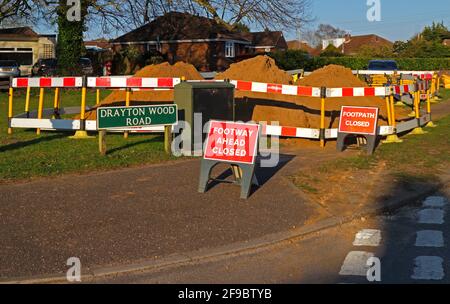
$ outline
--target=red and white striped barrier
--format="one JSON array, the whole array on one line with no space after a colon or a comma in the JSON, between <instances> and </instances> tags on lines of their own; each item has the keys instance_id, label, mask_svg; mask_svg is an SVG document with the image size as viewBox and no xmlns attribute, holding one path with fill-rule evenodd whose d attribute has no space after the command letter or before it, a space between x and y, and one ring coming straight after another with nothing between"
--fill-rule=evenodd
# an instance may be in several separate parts
<instances>
[{"instance_id":1,"label":"red and white striped barrier","mask_svg":"<svg viewBox=\"0 0 450 304\"><path fill-rule=\"evenodd\" d=\"M389 75L398 74L396 75L405 74L410 74L415 76L428 75L432 75L436 72L434 71L396 71L392 70L388 71L384 71L366 70L352 70L353 74L368 75Z\"/></svg>"},{"instance_id":2,"label":"red and white striped barrier","mask_svg":"<svg viewBox=\"0 0 450 304\"><path fill-rule=\"evenodd\" d=\"M87 86L91 88L173 88L177 84L181 82L181 78L159 78L137 77L88 77L87 82Z\"/></svg>"},{"instance_id":3,"label":"red and white striped barrier","mask_svg":"<svg viewBox=\"0 0 450 304\"><path fill-rule=\"evenodd\" d=\"M20 77L18 78L13 78L12 83L12 88L25 88L29 87L36 88L65 88L63 87L72 88L77 88L82 87L82 77L50 77L30 78Z\"/></svg>"},{"instance_id":4,"label":"red and white striped barrier","mask_svg":"<svg viewBox=\"0 0 450 304\"><path fill-rule=\"evenodd\" d=\"M416 83L416 90L419 91L425 91L429 89L430 87L430 83L427 81L423 82L420 82Z\"/></svg>"},{"instance_id":5,"label":"red and white striped barrier","mask_svg":"<svg viewBox=\"0 0 450 304\"><path fill-rule=\"evenodd\" d=\"M262 134L266 135L288 137L301 138L318 139L320 135L320 130L318 129L301 128L293 127L289 127L269 125L264 125L263 123L262 128Z\"/></svg>"},{"instance_id":6,"label":"red and white striped barrier","mask_svg":"<svg viewBox=\"0 0 450 304\"><path fill-rule=\"evenodd\" d=\"M376 96L380 96L384 97L390 94L390 91L388 87L360 87L358 88L328 88L327 91L327 97L357 97Z\"/></svg>"},{"instance_id":7,"label":"red and white striped barrier","mask_svg":"<svg viewBox=\"0 0 450 304\"><path fill-rule=\"evenodd\" d=\"M414 77L417 77L424 80L432 80L433 78L433 74L413 74Z\"/></svg>"},{"instance_id":8,"label":"red and white striped barrier","mask_svg":"<svg viewBox=\"0 0 450 304\"><path fill-rule=\"evenodd\" d=\"M297 138L316 139L320 139L320 130L318 129L305 128L291 127L280 126L268 125L262 124L262 134L264 135L286 137ZM378 130L378 135L385 136L394 134L394 128L391 126L380 126ZM325 135L326 139L336 139L338 136L338 129L325 129Z\"/></svg>"},{"instance_id":9,"label":"red and white striped barrier","mask_svg":"<svg viewBox=\"0 0 450 304\"><path fill-rule=\"evenodd\" d=\"M321 89L313 87L304 87L291 85L275 84L255 82L248 81L234 80L229 81L235 86L237 90L244 91L256 92L265 93L275 93L285 95L297 96L314 97L321 97Z\"/></svg>"},{"instance_id":10,"label":"red and white striped barrier","mask_svg":"<svg viewBox=\"0 0 450 304\"><path fill-rule=\"evenodd\" d=\"M411 84L407 85L403 85L391 86L392 90L393 93L398 95L402 95L406 93L411 93L416 91L416 87L414 84Z\"/></svg>"}]
</instances>

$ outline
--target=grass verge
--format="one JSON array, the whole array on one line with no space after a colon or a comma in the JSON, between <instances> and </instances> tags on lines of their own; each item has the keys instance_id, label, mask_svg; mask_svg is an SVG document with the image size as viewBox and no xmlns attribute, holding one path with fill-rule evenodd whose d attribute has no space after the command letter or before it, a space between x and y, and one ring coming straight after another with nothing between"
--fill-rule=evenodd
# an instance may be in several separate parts
<instances>
[{"instance_id":1,"label":"grass verge","mask_svg":"<svg viewBox=\"0 0 450 304\"><path fill-rule=\"evenodd\" d=\"M333 160L322 164L315 170L299 173L291 177L294 184L305 192L314 195L318 195L325 194L326 190L321 191L321 189L327 189L327 184L334 180L337 182L341 177L350 176L357 176L362 179L369 176L378 170L388 173L393 179L400 180L407 183L422 182L437 182L439 174L447 172L450 165L450 115L436 122L439 127L433 128L424 128L428 133L424 135L408 135L402 138L404 142L400 144L383 144L378 147L374 155L369 156L362 152L356 156Z\"/></svg>"},{"instance_id":2,"label":"grass verge","mask_svg":"<svg viewBox=\"0 0 450 304\"><path fill-rule=\"evenodd\" d=\"M75 140L67 138L74 132L42 132L40 136L36 135L35 130L14 129L12 135L7 135L7 122L8 92L2 91L0 97L0 182L36 177L53 176L68 173L79 173L125 167L142 164L156 163L172 159L164 153L163 137L158 135L138 135L132 134L128 139L124 139L122 134L108 134L107 139L108 153L106 157L101 157L98 152L98 139ZM80 106L80 90L61 90L61 107ZM24 112L25 96L25 90L16 90L14 97L14 115ZM38 90L31 90L30 110L36 110L38 103ZM46 90L44 108L53 108L53 92ZM87 97L88 105L95 105L95 91L88 91ZM111 92L106 90L101 92L102 99Z\"/></svg>"}]
</instances>

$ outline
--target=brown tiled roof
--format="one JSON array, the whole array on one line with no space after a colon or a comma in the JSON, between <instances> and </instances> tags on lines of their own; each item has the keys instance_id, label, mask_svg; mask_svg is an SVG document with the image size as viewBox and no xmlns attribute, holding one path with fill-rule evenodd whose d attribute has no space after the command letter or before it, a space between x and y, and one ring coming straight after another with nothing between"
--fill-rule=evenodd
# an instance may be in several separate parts
<instances>
[{"instance_id":1,"label":"brown tiled roof","mask_svg":"<svg viewBox=\"0 0 450 304\"><path fill-rule=\"evenodd\" d=\"M366 46L378 47L385 46L391 47L393 44L392 42L384 38L373 34L368 35L354 36L349 37L343 45L339 49L343 50L345 55L352 55L357 54L361 47Z\"/></svg>"},{"instance_id":2,"label":"brown tiled roof","mask_svg":"<svg viewBox=\"0 0 450 304\"><path fill-rule=\"evenodd\" d=\"M443 42L444 45L446 46L450 46L450 39L444 39Z\"/></svg>"},{"instance_id":3,"label":"brown tiled roof","mask_svg":"<svg viewBox=\"0 0 450 304\"><path fill-rule=\"evenodd\" d=\"M191 15L186 13L170 12L136 29L113 40L113 43L120 43L146 41L165 41L203 39L227 39L244 40L241 34L229 30L224 26L219 24L213 20L205 17Z\"/></svg>"},{"instance_id":4,"label":"brown tiled roof","mask_svg":"<svg viewBox=\"0 0 450 304\"><path fill-rule=\"evenodd\" d=\"M12 41L10 40L21 41L27 41L31 40L36 41L39 39L39 35L35 32L29 27L17 27L15 28L6 28L0 29L0 40L5 40Z\"/></svg>"},{"instance_id":5,"label":"brown tiled roof","mask_svg":"<svg viewBox=\"0 0 450 304\"><path fill-rule=\"evenodd\" d=\"M287 49L287 44L281 31L264 31L262 32L241 33L241 36L252 43L253 46L279 46Z\"/></svg>"}]
</instances>

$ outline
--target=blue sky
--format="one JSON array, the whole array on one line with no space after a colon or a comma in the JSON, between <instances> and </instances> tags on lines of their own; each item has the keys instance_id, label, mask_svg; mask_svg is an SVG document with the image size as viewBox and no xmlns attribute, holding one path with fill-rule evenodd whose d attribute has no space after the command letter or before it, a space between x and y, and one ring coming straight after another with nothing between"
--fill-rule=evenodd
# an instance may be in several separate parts
<instances>
[{"instance_id":1,"label":"blue sky","mask_svg":"<svg viewBox=\"0 0 450 304\"><path fill-rule=\"evenodd\" d=\"M422 30L425 25L429 25L434 21L443 21L450 28L450 0L381 0L381 22L369 22L366 17L368 8L367 4L367 0L312 0L312 5L311 10L312 16L316 18L315 22L308 27L313 27L321 23L331 24L349 32L353 35L370 34L377 34L392 41L401 40L407 40ZM93 29L86 33L86 39L94 39L104 36L112 38L116 37L116 33L105 35L99 32L98 29ZM287 39L294 39L297 37L296 30L284 31L285 35ZM56 31L48 26L39 26L38 31L42 33L50 33Z\"/></svg>"},{"instance_id":2,"label":"blue sky","mask_svg":"<svg viewBox=\"0 0 450 304\"><path fill-rule=\"evenodd\" d=\"M434 21L443 21L448 26L450 26L450 0L380 0L381 6L381 22L369 22L366 17L368 8L367 4L367 0L312 0L312 15L317 18L315 24L326 23L348 31L353 35L370 34L377 34L386 38L392 41L401 40L407 40L417 33L421 31L425 25L429 25ZM285 36L290 39L296 37L295 31L290 32L285 32Z\"/></svg>"}]
</instances>

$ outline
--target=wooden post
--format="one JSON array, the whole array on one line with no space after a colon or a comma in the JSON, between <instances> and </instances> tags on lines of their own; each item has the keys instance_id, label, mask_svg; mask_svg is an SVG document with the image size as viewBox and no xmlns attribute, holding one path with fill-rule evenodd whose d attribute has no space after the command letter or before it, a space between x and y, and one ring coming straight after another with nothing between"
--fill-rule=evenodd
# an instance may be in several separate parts
<instances>
[{"instance_id":1,"label":"wooden post","mask_svg":"<svg viewBox=\"0 0 450 304\"><path fill-rule=\"evenodd\" d=\"M126 91L126 97L125 106L128 107L130 106L130 95L131 93L130 88L127 88ZM129 135L129 131L125 131L124 134L124 138L127 139Z\"/></svg>"},{"instance_id":2,"label":"wooden post","mask_svg":"<svg viewBox=\"0 0 450 304\"><path fill-rule=\"evenodd\" d=\"M99 130L99 151L102 156L105 156L106 154L107 149L106 144L106 130Z\"/></svg>"},{"instance_id":3,"label":"wooden post","mask_svg":"<svg viewBox=\"0 0 450 304\"><path fill-rule=\"evenodd\" d=\"M165 152L169 155L171 155L171 151L172 135L172 126L170 125L166 125L164 128L164 146Z\"/></svg>"}]
</instances>

